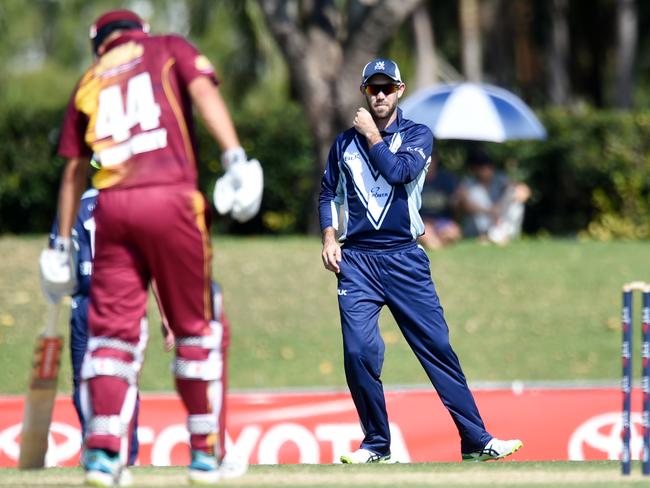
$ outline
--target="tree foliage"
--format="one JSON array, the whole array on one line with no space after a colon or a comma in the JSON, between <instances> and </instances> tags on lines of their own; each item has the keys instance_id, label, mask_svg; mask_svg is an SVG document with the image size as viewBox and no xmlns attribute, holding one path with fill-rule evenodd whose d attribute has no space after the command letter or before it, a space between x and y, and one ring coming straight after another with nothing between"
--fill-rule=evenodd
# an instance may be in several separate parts
<instances>
[{"instance_id":1,"label":"tree foliage","mask_svg":"<svg viewBox=\"0 0 650 488\"><path fill-rule=\"evenodd\" d=\"M329 148L337 132L350 125L353 112L363 102L358 90L361 69L368 60L380 54L397 59L408 86L417 70L414 40L409 16L421 2L434 30L437 53L452 68L460 69L463 51L458 0L128 0L32 0L28 2L0 0L0 63L0 130L4 143L0 150L0 231L45 231L51 219L62 161L54 156L57 128L74 83L91 60L87 28L101 12L118 7L132 8L150 22L153 32L175 32L185 35L214 62L227 100L249 154L260 159L265 167L267 184L261 216L248 226L221 223L236 232L302 232L315 230L317 185ZM535 191L526 222L528 232L546 231L563 233L585 230L594 237L648 237L647 135L645 108L650 107L650 93L645 82L650 74L650 30L650 3L630 0L517 0L516 5L506 0L479 0L483 56L483 80L512 90L538 109L549 132L548 142L495 146L493 151L505 161L519 160L519 169ZM629 59L624 63L627 77L634 76L633 102L637 112L598 112L616 102L617 39L616 8L634 3L639 38L632 71ZM207 193L221 170L216 145L201 130L201 187ZM443 157L461 170L463 145L442 142ZM553 29L559 29L558 39L553 42Z\"/></svg>"}]
</instances>

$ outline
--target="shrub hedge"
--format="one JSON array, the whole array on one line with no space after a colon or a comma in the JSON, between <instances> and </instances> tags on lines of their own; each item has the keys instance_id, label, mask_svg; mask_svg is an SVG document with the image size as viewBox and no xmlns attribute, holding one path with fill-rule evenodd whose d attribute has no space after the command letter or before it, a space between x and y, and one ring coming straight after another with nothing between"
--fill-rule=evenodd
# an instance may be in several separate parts
<instances>
[{"instance_id":1,"label":"shrub hedge","mask_svg":"<svg viewBox=\"0 0 650 488\"><path fill-rule=\"evenodd\" d=\"M528 233L581 234L600 239L620 238L650 239L650 112L598 111L584 107L578 110L550 109L538 113L548 132L547 141L528 141L493 144L486 148L507 170L528 183L534 192L527 209L525 229ZM247 225L237 225L225 219L217 219L221 230L242 233L248 232L287 233L305 232L312 214L313 170L313 145L302 110L295 104L282 104L276 107L243 111L235 115L235 121L247 152L261 161L265 170L265 193L260 215ZM57 188L63 161L54 155L62 110L9 108L0 111L0 132L3 142L0 146L0 233L46 232L54 215ZM201 125L197 123L200 158L204 163L200 173L200 186L208 195L221 171L218 149ZM461 171L467 144L456 141L440 141L439 147L443 160L452 169Z\"/></svg>"}]
</instances>

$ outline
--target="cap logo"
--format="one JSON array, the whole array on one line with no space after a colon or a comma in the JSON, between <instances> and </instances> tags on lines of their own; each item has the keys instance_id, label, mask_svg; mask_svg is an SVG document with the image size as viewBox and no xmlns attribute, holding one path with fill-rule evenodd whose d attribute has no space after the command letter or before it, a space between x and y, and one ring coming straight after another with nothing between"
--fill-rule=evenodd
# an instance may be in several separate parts
<instances>
[{"instance_id":1,"label":"cap logo","mask_svg":"<svg viewBox=\"0 0 650 488\"><path fill-rule=\"evenodd\" d=\"M383 61L379 61L375 63L374 69L377 70L385 70L385 62Z\"/></svg>"}]
</instances>

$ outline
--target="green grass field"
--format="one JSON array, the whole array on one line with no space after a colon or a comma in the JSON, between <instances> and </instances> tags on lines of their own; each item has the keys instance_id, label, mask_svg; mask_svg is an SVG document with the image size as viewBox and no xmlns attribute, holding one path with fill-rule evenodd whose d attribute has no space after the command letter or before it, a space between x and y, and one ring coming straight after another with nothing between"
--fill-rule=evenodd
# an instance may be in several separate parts
<instances>
[{"instance_id":1,"label":"green grass field","mask_svg":"<svg viewBox=\"0 0 650 488\"><path fill-rule=\"evenodd\" d=\"M387 486L427 487L438 486L451 488L472 486L557 488L562 487L593 487L648 486L648 478L641 476L637 468L630 477L621 477L616 462L588 462L514 463L480 464L436 463L386 465L298 465L252 466L247 474L241 478L220 481L219 485L227 487L294 487L311 488ZM80 468L54 468L46 470L26 472L10 469L0 470L0 486L15 487L80 486L84 477ZM186 470L182 468L133 468L135 487L181 486L186 484Z\"/></svg>"},{"instance_id":2,"label":"green grass field","mask_svg":"<svg viewBox=\"0 0 650 488\"><path fill-rule=\"evenodd\" d=\"M503 248L468 242L430 255L432 272L450 326L452 343L459 355L469 381L619 381L620 291L622 282L650 278L649 244L640 242L599 243L570 240L524 240ZM319 242L315 237L218 238L214 239L214 270L225 291L225 305L232 324L230 383L234 389L265 388L344 387L335 277L322 268ZM19 394L25 391L33 339L44 322L45 304L39 292L37 259L46 236L2 237L0 244L0 394ZM381 317L381 327L387 350L383 379L386 384L426 384L427 380L387 310ZM154 306L150 306L151 337L142 378L143 390L171 390L170 355L163 352L158 330L159 318ZM63 393L70 390L69 365L66 351L60 389ZM61 329L67 333L66 316L61 316Z\"/></svg>"}]
</instances>

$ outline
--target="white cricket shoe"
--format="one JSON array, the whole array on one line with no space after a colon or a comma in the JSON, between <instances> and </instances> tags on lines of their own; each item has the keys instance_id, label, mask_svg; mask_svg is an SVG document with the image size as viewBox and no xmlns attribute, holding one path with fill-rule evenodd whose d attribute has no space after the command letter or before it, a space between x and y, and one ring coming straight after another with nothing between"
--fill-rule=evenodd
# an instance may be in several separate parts
<instances>
[{"instance_id":1,"label":"white cricket shoe","mask_svg":"<svg viewBox=\"0 0 650 488\"><path fill-rule=\"evenodd\" d=\"M386 455L380 455L366 449L361 448L349 454L342 455L340 458L341 463L346 464L353 464L376 463L392 463L391 456L390 454Z\"/></svg>"},{"instance_id":2,"label":"white cricket shoe","mask_svg":"<svg viewBox=\"0 0 650 488\"><path fill-rule=\"evenodd\" d=\"M481 450L469 453L462 453L462 461L484 461L501 459L510 455L520 449L523 445L522 441L517 439L511 440L501 440L493 437Z\"/></svg>"},{"instance_id":3,"label":"white cricket shoe","mask_svg":"<svg viewBox=\"0 0 650 488\"><path fill-rule=\"evenodd\" d=\"M218 470L222 479L230 479L243 476L248 470L248 461L242 457L235 454L227 453L219 465Z\"/></svg>"},{"instance_id":4,"label":"white cricket shoe","mask_svg":"<svg viewBox=\"0 0 650 488\"><path fill-rule=\"evenodd\" d=\"M131 472L127 467L123 467L121 471L118 480L118 486L123 487L128 487L132 486L134 482L132 473Z\"/></svg>"}]
</instances>

